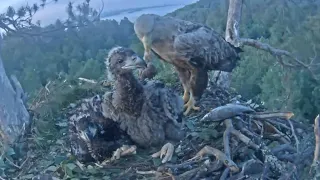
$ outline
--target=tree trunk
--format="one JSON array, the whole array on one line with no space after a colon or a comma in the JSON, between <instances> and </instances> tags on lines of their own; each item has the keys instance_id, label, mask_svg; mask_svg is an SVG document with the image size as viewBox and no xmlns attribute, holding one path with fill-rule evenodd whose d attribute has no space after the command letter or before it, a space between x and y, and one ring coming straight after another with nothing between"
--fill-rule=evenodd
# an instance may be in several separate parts
<instances>
[{"instance_id":1,"label":"tree trunk","mask_svg":"<svg viewBox=\"0 0 320 180\"><path fill-rule=\"evenodd\" d=\"M240 46L238 39L239 35L238 34L238 26L240 22L241 16L242 6L243 0L229 0L229 4L227 21L225 33L225 40L235 46L238 47ZM212 78L217 79L217 85L222 86L220 87L226 88L230 87L232 75L231 73L220 71L222 72L216 71L215 71Z\"/></svg>"},{"instance_id":2,"label":"tree trunk","mask_svg":"<svg viewBox=\"0 0 320 180\"><path fill-rule=\"evenodd\" d=\"M229 5L227 21L226 29L225 34L226 32L225 37L226 41L230 43L236 47L239 47L240 45L239 41L238 43L239 33L239 26L241 18L242 6L243 0L229 0Z\"/></svg>"},{"instance_id":3,"label":"tree trunk","mask_svg":"<svg viewBox=\"0 0 320 180\"><path fill-rule=\"evenodd\" d=\"M23 134L30 123L30 117L28 112L23 101L24 93L21 86L19 82L15 76L11 76L12 85L5 71L2 60L0 54L0 140L5 143L10 145L22 134ZM2 39L0 35L0 47Z\"/></svg>"}]
</instances>

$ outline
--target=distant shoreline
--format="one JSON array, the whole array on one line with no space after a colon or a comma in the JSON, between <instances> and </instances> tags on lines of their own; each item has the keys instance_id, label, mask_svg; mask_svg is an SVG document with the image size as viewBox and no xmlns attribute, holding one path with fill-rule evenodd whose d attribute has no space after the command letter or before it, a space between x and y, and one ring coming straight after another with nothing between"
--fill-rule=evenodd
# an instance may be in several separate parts
<instances>
[{"instance_id":1,"label":"distant shoreline","mask_svg":"<svg viewBox=\"0 0 320 180\"><path fill-rule=\"evenodd\" d=\"M164 7L177 6L181 4L166 4L168 5L163 5L149 6L137 8L130 8L118 10L112 11L110 11L102 13L101 17L103 18L107 18L113 16L119 15L123 13L129 13L129 14L141 11L147 9L160 8Z\"/></svg>"}]
</instances>

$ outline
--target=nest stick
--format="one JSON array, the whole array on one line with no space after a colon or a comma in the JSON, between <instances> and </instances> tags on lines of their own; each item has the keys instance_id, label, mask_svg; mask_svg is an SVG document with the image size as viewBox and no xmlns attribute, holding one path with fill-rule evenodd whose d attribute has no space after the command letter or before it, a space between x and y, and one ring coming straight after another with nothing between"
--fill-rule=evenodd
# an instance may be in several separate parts
<instances>
[{"instance_id":1,"label":"nest stick","mask_svg":"<svg viewBox=\"0 0 320 180\"><path fill-rule=\"evenodd\" d=\"M285 127L290 124L286 121L287 120L291 119L292 115L293 116L295 115L291 112L257 112L248 116L250 116L252 118L262 121L268 121L274 124L280 125L284 127L285 128L290 130L291 129L289 127ZM309 128L309 127L301 123L291 120L292 122L295 126L304 130L308 130ZM287 119L285 120L283 119ZM285 126L284 125L285 123Z\"/></svg>"},{"instance_id":2,"label":"nest stick","mask_svg":"<svg viewBox=\"0 0 320 180\"><path fill-rule=\"evenodd\" d=\"M291 153L295 153L296 152L296 148L295 150L289 143L287 144L285 144L279 145L271 150L272 153L274 154L278 154L278 153L283 151L287 151Z\"/></svg>"},{"instance_id":3,"label":"nest stick","mask_svg":"<svg viewBox=\"0 0 320 180\"><path fill-rule=\"evenodd\" d=\"M230 169L228 168L226 168L221 175L219 180L226 180L230 171Z\"/></svg>"},{"instance_id":4,"label":"nest stick","mask_svg":"<svg viewBox=\"0 0 320 180\"><path fill-rule=\"evenodd\" d=\"M296 134L293 126L291 121L290 120L289 118L288 121L291 128L292 134L294 136L296 143L296 147L298 154L299 152L299 143L300 143L298 138Z\"/></svg>"},{"instance_id":5,"label":"nest stick","mask_svg":"<svg viewBox=\"0 0 320 180\"><path fill-rule=\"evenodd\" d=\"M199 171L200 171L201 168L199 167L197 168L195 168L185 172L179 175L179 179L188 179L188 177L192 177L193 176Z\"/></svg>"},{"instance_id":6,"label":"nest stick","mask_svg":"<svg viewBox=\"0 0 320 180\"><path fill-rule=\"evenodd\" d=\"M232 124L232 121L230 119L226 119L228 120L225 120L225 124L227 128L225 132L226 134L231 132L232 134L236 136L243 142L247 145L257 150L258 148L259 150L259 146L252 142L252 140L243 134L239 131L235 129L234 128ZM229 146L229 138L228 140L227 138L228 142L225 142L226 139L224 135L224 143L225 151L226 149L230 151L230 148L226 146ZM225 152L226 154L229 152Z\"/></svg>"},{"instance_id":7,"label":"nest stick","mask_svg":"<svg viewBox=\"0 0 320 180\"><path fill-rule=\"evenodd\" d=\"M86 83L96 84L97 82L95 80L83 78L81 77L77 78L81 81L88 82Z\"/></svg>"},{"instance_id":8,"label":"nest stick","mask_svg":"<svg viewBox=\"0 0 320 180\"><path fill-rule=\"evenodd\" d=\"M231 133L236 136L243 142L247 145L255 149L256 150L260 149L258 148L260 147L256 144L249 138L243 134L239 131L234 129L232 129Z\"/></svg>"},{"instance_id":9,"label":"nest stick","mask_svg":"<svg viewBox=\"0 0 320 180\"><path fill-rule=\"evenodd\" d=\"M268 163L265 163L264 167L263 172L261 175L261 180L265 180L269 179L268 176L270 169L270 163L266 162Z\"/></svg>"},{"instance_id":10,"label":"nest stick","mask_svg":"<svg viewBox=\"0 0 320 180\"><path fill-rule=\"evenodd\" d=\"M227 157L231 159L230 140L229 142L230 137L230 133L233 128L231 122L229 121L232 121L228 119L224 121L226 122L225 123L227 127L225 131L224 130L223 138L224 148L224 152Z\"/></svg>"},{"instance_id":11,"label":"nest stick","mask_svg":"<svg viewBox=\"0 0 320 180\"><path fill-rule=\"evenodd\" d=\"M262 119L277 118L281 118L290 119L294 114L291 112L260 112L258 113L258 112L256 113L251 115L252 118L258 119Z\"/></svg>"},{"instance_id":12,"label":"nest stick","mask_svg":"<svg viewBox=\"0 0 320 180\"><path fill-rule=\"evenodd\" d=\"M161 175L162 173L152 170L150 171L141 171L137 170L136 173L142 175L151 175L152 174L157 175Z\"/></svg>"},{"instance_id":13,"label":"nest stick","mask_svg":"<svg viewBox=\"0 0 320 180\"><path fill-rule=\"evenodd\" d=\"M269 122L265 122L265 125L269 126L267 127L269 128L275 132L276 133L280 135L280 139L283 143L288 144L290 144L290 139L284 138L287 136L284 134L270 123Z\"/></svg>"}]
</instances>

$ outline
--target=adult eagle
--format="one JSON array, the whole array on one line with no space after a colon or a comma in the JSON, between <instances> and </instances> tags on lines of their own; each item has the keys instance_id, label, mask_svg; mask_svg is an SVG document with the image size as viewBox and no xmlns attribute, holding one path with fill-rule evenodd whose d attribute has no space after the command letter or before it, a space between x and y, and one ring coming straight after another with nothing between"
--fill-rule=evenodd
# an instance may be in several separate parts
<instances>
[{"instance_id":1,"label":"adult eagle","mask_svg":"<svg viewBox=\"0 0 320 180\"><path fill-rule=\"evenodd\" d=\"M203 25L170 17L166 17L153 14L143 14L137 18L134 24L134 29L137 36L143 44L145 49L144 58L147 62L152 60L152 52L163 60L174 65L184 89L184 93L183 98L186 103L184 106L186 109L183 115L187 115L191 109L198 110L201 108L195 106L196 100L200 99L207 86L208 80L208 70L217 70L231 72L234 68L238 60L240 59L238 54L242 50L233 46L225 40L222 36L212 29Z\"/></svg>"}]
</instances>

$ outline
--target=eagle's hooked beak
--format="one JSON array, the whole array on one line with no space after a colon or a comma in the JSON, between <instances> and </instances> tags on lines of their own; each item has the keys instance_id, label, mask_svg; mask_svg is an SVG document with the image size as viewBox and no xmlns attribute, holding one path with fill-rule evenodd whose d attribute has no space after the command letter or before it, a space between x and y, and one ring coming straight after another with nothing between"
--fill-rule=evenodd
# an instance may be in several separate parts
<instances>
[{"instance_id":1,"label":"eagle's hooked beak","mask_svg":"<svg viewBox=\"0 0 320 180\"><path fill-rule=\"evenodd\" d=\"M127 58L129 59L127 59L125 65L121 68L124 69L130 69L132 70L142 68L146 68L147 66L146 62L141 58L136 55L132 56Z\"/></svg>"}]
</instances>

